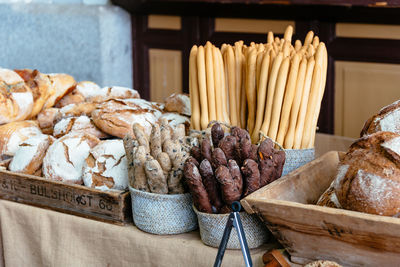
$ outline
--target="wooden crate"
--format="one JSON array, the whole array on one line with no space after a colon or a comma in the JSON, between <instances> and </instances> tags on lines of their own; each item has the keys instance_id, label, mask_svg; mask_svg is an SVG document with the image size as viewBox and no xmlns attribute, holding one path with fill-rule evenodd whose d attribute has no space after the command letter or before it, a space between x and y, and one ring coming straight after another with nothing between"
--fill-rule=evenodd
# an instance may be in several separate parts
<instances>
[{"instance_id":1,"label":"wooden crate","mask_svg":"<svg viewBox=\"0 0 400 267\"><path fill-rule=\"evenodd\" d=\"M313 205L330 184L334 177L341 153L331 151L288 175L264 187L242 200L242 204L248 213L257 213L263 220L269 229L290 254L293 262L303 264L314 260L323 259L332 260L347 266L398 266L400 262L400 219L320 206Z\"/></svg>"},{"instance_id":2,"label":"wooden crate","mask_svg":"<svg viewBox=\"0 0 400 267\"><path fill-rule=\"evenodd\" d=\"M132 221L132 215L130 195L129 191L112 191L106 192L99 190L90 188L80 185L72 185L60 182L45 179L31 175L20 174L4 170L0 170L0 198L8 200L63 212L83 217L121 225Z\"/></svg>"}]
</instances>

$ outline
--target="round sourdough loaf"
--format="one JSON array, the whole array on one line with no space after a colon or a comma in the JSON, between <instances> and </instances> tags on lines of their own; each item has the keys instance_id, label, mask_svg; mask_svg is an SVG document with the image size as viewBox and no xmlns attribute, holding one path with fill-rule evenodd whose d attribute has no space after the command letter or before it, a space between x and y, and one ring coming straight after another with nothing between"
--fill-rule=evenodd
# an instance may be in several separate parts
<instances>
[{"instance_id":1,"label":"round sourdough loaf","mask_svg":"<svg viewBox=\"0 0 400 267\"><path fill-rule=\"evenodd\" d=\"M54 126L59 116L59 109L57 108L49 108L42 110L37 116L37 120L40 128L44 134L48 134L52 135Z\"/></svg>"},{"instance_id":2,"label":"round sourdough loaf","mask_svg":"<svg viewBox=\"0 0 400 267\"><path fill-rule=\"evenodd\" d=\"M89 187L104 190L114 189L121 190L127 189L128 185L128 169L126 156L123 141L119 139L120 140L108 140L100 142L98 145L91 149L88 157L86 158L83 169L83 180L85 185Z\"/></svg>"},{"instance_id":3,"label":"round sourdough loaf","mask_svg":"<svg viewBox=\"0 0 400 267\"><path fill-rule=\"evenodd\" d=\"M96 83L88 81L84 81L77 83L75 88L69 93L62 98L58 103L57 101L56 107L60 108L66 106L70 104L74 104L78 103L85 102L87 96L91 94L96 94L99 90L100 92L100 88Z\"/></svg>"},{"instance_id":4,"label":"round sourdough loaf","mask_svg":"<svg viewBox=\"0 0 400 267\"><path fill-rule=\"evenodd\" d=\"M72 133L86 133L94 135L98 138L103 139L109 137L109 135L101 131L93 122L89 117L84 115L77 117L70 117L64 118L57 122L54 127L53 134L54 137L59 138L67 134Z\"/></svg>"},{"instance_id":5,"label":"round sourdough loaf","mask_svg":"<svg viewBox=\"0 0 400 267\"><path fill-rule=\"evenodd\" d=\"M333 184L337 198L342 208L357 211L373 214L389 216L396 216L400 211L400 135L392 132L378 132L373 134L362 137L352 144L339 166L336 177Z\"/></svg>"},{"instance_id":6,"label":"round sourdough loaf","mask_svg":"<svg viewBox=\"0 0 400 267\"><path fill-rule=\"evenodd\" d=\"M16 122L13 122L6 124L0 126L0 157L5 155L9 156L13 156L22 142L33 136L43 135L38 126L38 124L34 121L20 121Z\"/></svg>"},{"instance_id":7,"label":"round sourdough loaf","mask_svg":"<svg viewBox=\"0 0 400 267\"><path fill-rule=\"evenodd\" d=\"M48 179L75 184L82 184L82 169L86 158L88 157L90 149L97 145L100 141L98 138L92 135L83 133L72 133L64 136L57 140L51 145L49 147L43 160L43 164L42 169L44 177Z\"/></svg>"},{"instance_id":8,"label":"round sourdough loaf","mask_svg":"<svg viewBox=\"0 0 400 267\"><path fill-rule=\"evenodd\" d=\"M361 137L365 135L374 133L380 131L385 131L394 132L400 134L400 100L399 100L389 105L384 107L380 110L378 114L374 115L366 121L360 135Z\"/></svg>"},{"instance_id":9,"label":"round sourdough loaf","mask_svg":"<svg viewBox=\"0 0 400 267\"><path fill-rule=\"evenodd\" d=\"M133 124L136 123L140 124L144 129L145 133L150 137L152 126L156 122L161 115L161 112L155 104L142 99L112 99L98 105L92 113L92 118L97 127L101 129L104 132L120 138L124 138L126 134L134 135L132 128Z\"/></svg>"},{"instance_id":10,"label":"round sourdough loaf","mask_svg":"<svg viewBox=\"0 0 400 267\"><path fill-rule=\"evenodd\" d=\"M167 120L169 125L173 127L175 127L181 124L184 124L187 129L190 125L190 119L187 117L183 115L181 115L177 113L167 112L169 113L165 113L160 116L160 120L164 118Z\"/></svg>"},{"instance_id":11,"label":"round sourdough loaf","mask_svg":"<svg viewBox=\"0 0 400 267\"><path fill-rule=\"evenodd\" d=\"M28 174L34 174L41 170L43 159L49 146L53 140L51 136L47 135L37 135L31 137L20 144L16 152L9 165L9 170L15 172L23 173Z\"/></svg>"},{"instance_id":12,"label":"round sourdough loaf","mask_svg":"<svg viewBox=\"0 0 400 267\"><path fill-rule=\"evenodd\" d=\"M3 124L15 121L20 121L25 119L29 117L32 111L33 105L33 97L31 89L27 86L22 78L15 72L11 70L7 69L0 68L0 124Z\"/></svg>"},{"instance_id":13,"label":"round sourdough loaf","mask_svg":"<svg viewBox=\"0 0 400 267\"><path fill-rule=\"evenodd\" d=\"M187 116L191 116L191 114L190 99L188 95L182 94L178 94L174 93L165 99L165 111L172 112L176 112Z\"/></svg>"},{"instance_id":14,"label":"round sourdough loaf","mask_svg":"<svg viewBox=\"0 0 400 267\"><path fill-rule=\"evenodd\" d=\"M76 83L75 79L71 76L66 74L60 73L56 73L52 74L48 74L51 84L54 90L54 94L49 97L45 104L45 108L49 108L54 106L60 99L70 92L75 88Z\"/></svg>"}]
</instances>

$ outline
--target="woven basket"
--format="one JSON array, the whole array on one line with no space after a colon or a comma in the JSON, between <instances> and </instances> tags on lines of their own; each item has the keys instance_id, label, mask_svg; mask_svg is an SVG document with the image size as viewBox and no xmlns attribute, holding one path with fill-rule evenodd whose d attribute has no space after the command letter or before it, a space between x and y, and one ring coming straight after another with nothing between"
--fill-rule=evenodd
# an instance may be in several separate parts
<instances>
[{"instance_id":1,"label":"woven basket","mask_svg":"<svg viewBox=\"0 0 400 267\"><path fill-rule=\"evenodd\" d=\"M189 193L185 194L167 195L150 193L137 190L131 187L129 187L131 195L133 218L135 225L140 229L146 232L159 235L170 234L178 234L188 232L197 229L197 221L195 213L193 212L191 195Z\"/></svg>"},{"instance_id":2,"label":"woven basket","mask_svg":"<svg viewBox=\"0 0 400 267\"><path fill-rule=\"evenodd\" d=\"M194 211L196 212L199 224L201 239L204 244L213 247L219 247L225 229L229 214L211 214L200 212L193 206ZM243 227L249 248L256 248L267 242L270 236L270 234L266 227L256 215L251 215L245 212L240 212L240 217ZM241 249L238 238L236 229L232 229L227 246L228 249Z\"/></svg>"},{"instance_id":3,"label":"woven basket","mask_svg":"<svg viewBox=\"0 0 400 267\"><path fill-rule=\"evenodd\" d=\"M296 169L302 166L315 159L315 150L316 149L313 148L309 149L284 149L286 157L283 169L282 176L282 177L286 175Z\"/></svg>"}]
</instances>

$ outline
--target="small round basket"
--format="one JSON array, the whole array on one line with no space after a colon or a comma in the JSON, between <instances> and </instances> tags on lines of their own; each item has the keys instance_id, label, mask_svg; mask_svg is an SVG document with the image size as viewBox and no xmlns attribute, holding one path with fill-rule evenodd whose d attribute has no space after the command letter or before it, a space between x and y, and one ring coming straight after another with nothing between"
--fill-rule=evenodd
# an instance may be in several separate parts
<instances>
[{"instance_id":1,"label":"small round basket","mask_svg":"<svg viewBox=\"0 0 400 267\"><path fill-rule=\"evenodd\" d=\"M188 232L197 229L197 221L195 213L193 212L191 195L188 193L184 194L168 195L150 193L137 190L130 186L129 189L130 189L132 204L133 219L136 226L143 231L154 234L162 235L173 234L178 234Z\"/></svg>"},{"instance_id":2,"label":"small round basket","mask_svg":"<svg viewBox=\"0 0 400 267\"><path fill-rule=\"evenodd\" d=\"M284 149L286 157L282 173L282 177L288 174L294 170L302 166L315 159L315 151L314 147L309 149Z\"/></svg>"},{"instance_id":3,"label":"small round basket","mask_svg":"<svg viewBox=\"0 0 400 267\"><path fill-rule=\"evenodd\" d=\"M219 247L225 229L229 214L211 214L200 212L193 206L194 211L196 212L199 224L201 239L204 244L213 247ZM240 217L243 227L248 245L250 249L258 247L267 242L270 236L270 234L265 226L258 217L254 214L251 215L245 212L240 212ZM228 249L241 249L236 229L232 229L227 246Z\"/></svg>"}]
</instances>

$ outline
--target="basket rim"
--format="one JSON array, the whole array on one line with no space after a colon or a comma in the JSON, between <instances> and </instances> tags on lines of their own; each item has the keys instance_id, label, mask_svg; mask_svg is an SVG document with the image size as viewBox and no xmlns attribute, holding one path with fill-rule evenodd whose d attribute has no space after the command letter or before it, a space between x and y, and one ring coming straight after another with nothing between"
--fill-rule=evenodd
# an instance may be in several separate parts
<instances>
[{"instance_id":1,"label":"basket rim","mask_svg":"<svg viewBox=\"0 0 400 267\"><path fill-rule=\"evenodd\" d=\"M206 216L218 218L218 217L229 216L230 214L231 213L217 214L201 212L198 210L197 209L194 205L193 203L192 206L192 207L196 214L200 214L202 216ZM251 215L245 211L242 211L238 213L241 215L246 214Z\"/></svg>"},{"instance_id":2,"label":"basket rim","mask_svg":"<svg viewBox=\"0 0 400 267\"><path fill-rule=\"evenodd\" d=\"M176 194L160 194L154 193L138 190L133 187L130 184L129 186L129 190L135 192L133 193L141 194L148 197L155 197L169 199L173 199L186 197L190 196L190 193Z\"/></svg>"},{"instance_id":3,"label":"basket rim","mask_svg":"<svg viewBox=\"0 0 400 267\"><path fill-rule=\"evenodd\" d=\"M283 149L283 151L315 151L315 148L306 148L304 149Z\"/></svg>"}]
</instances>

